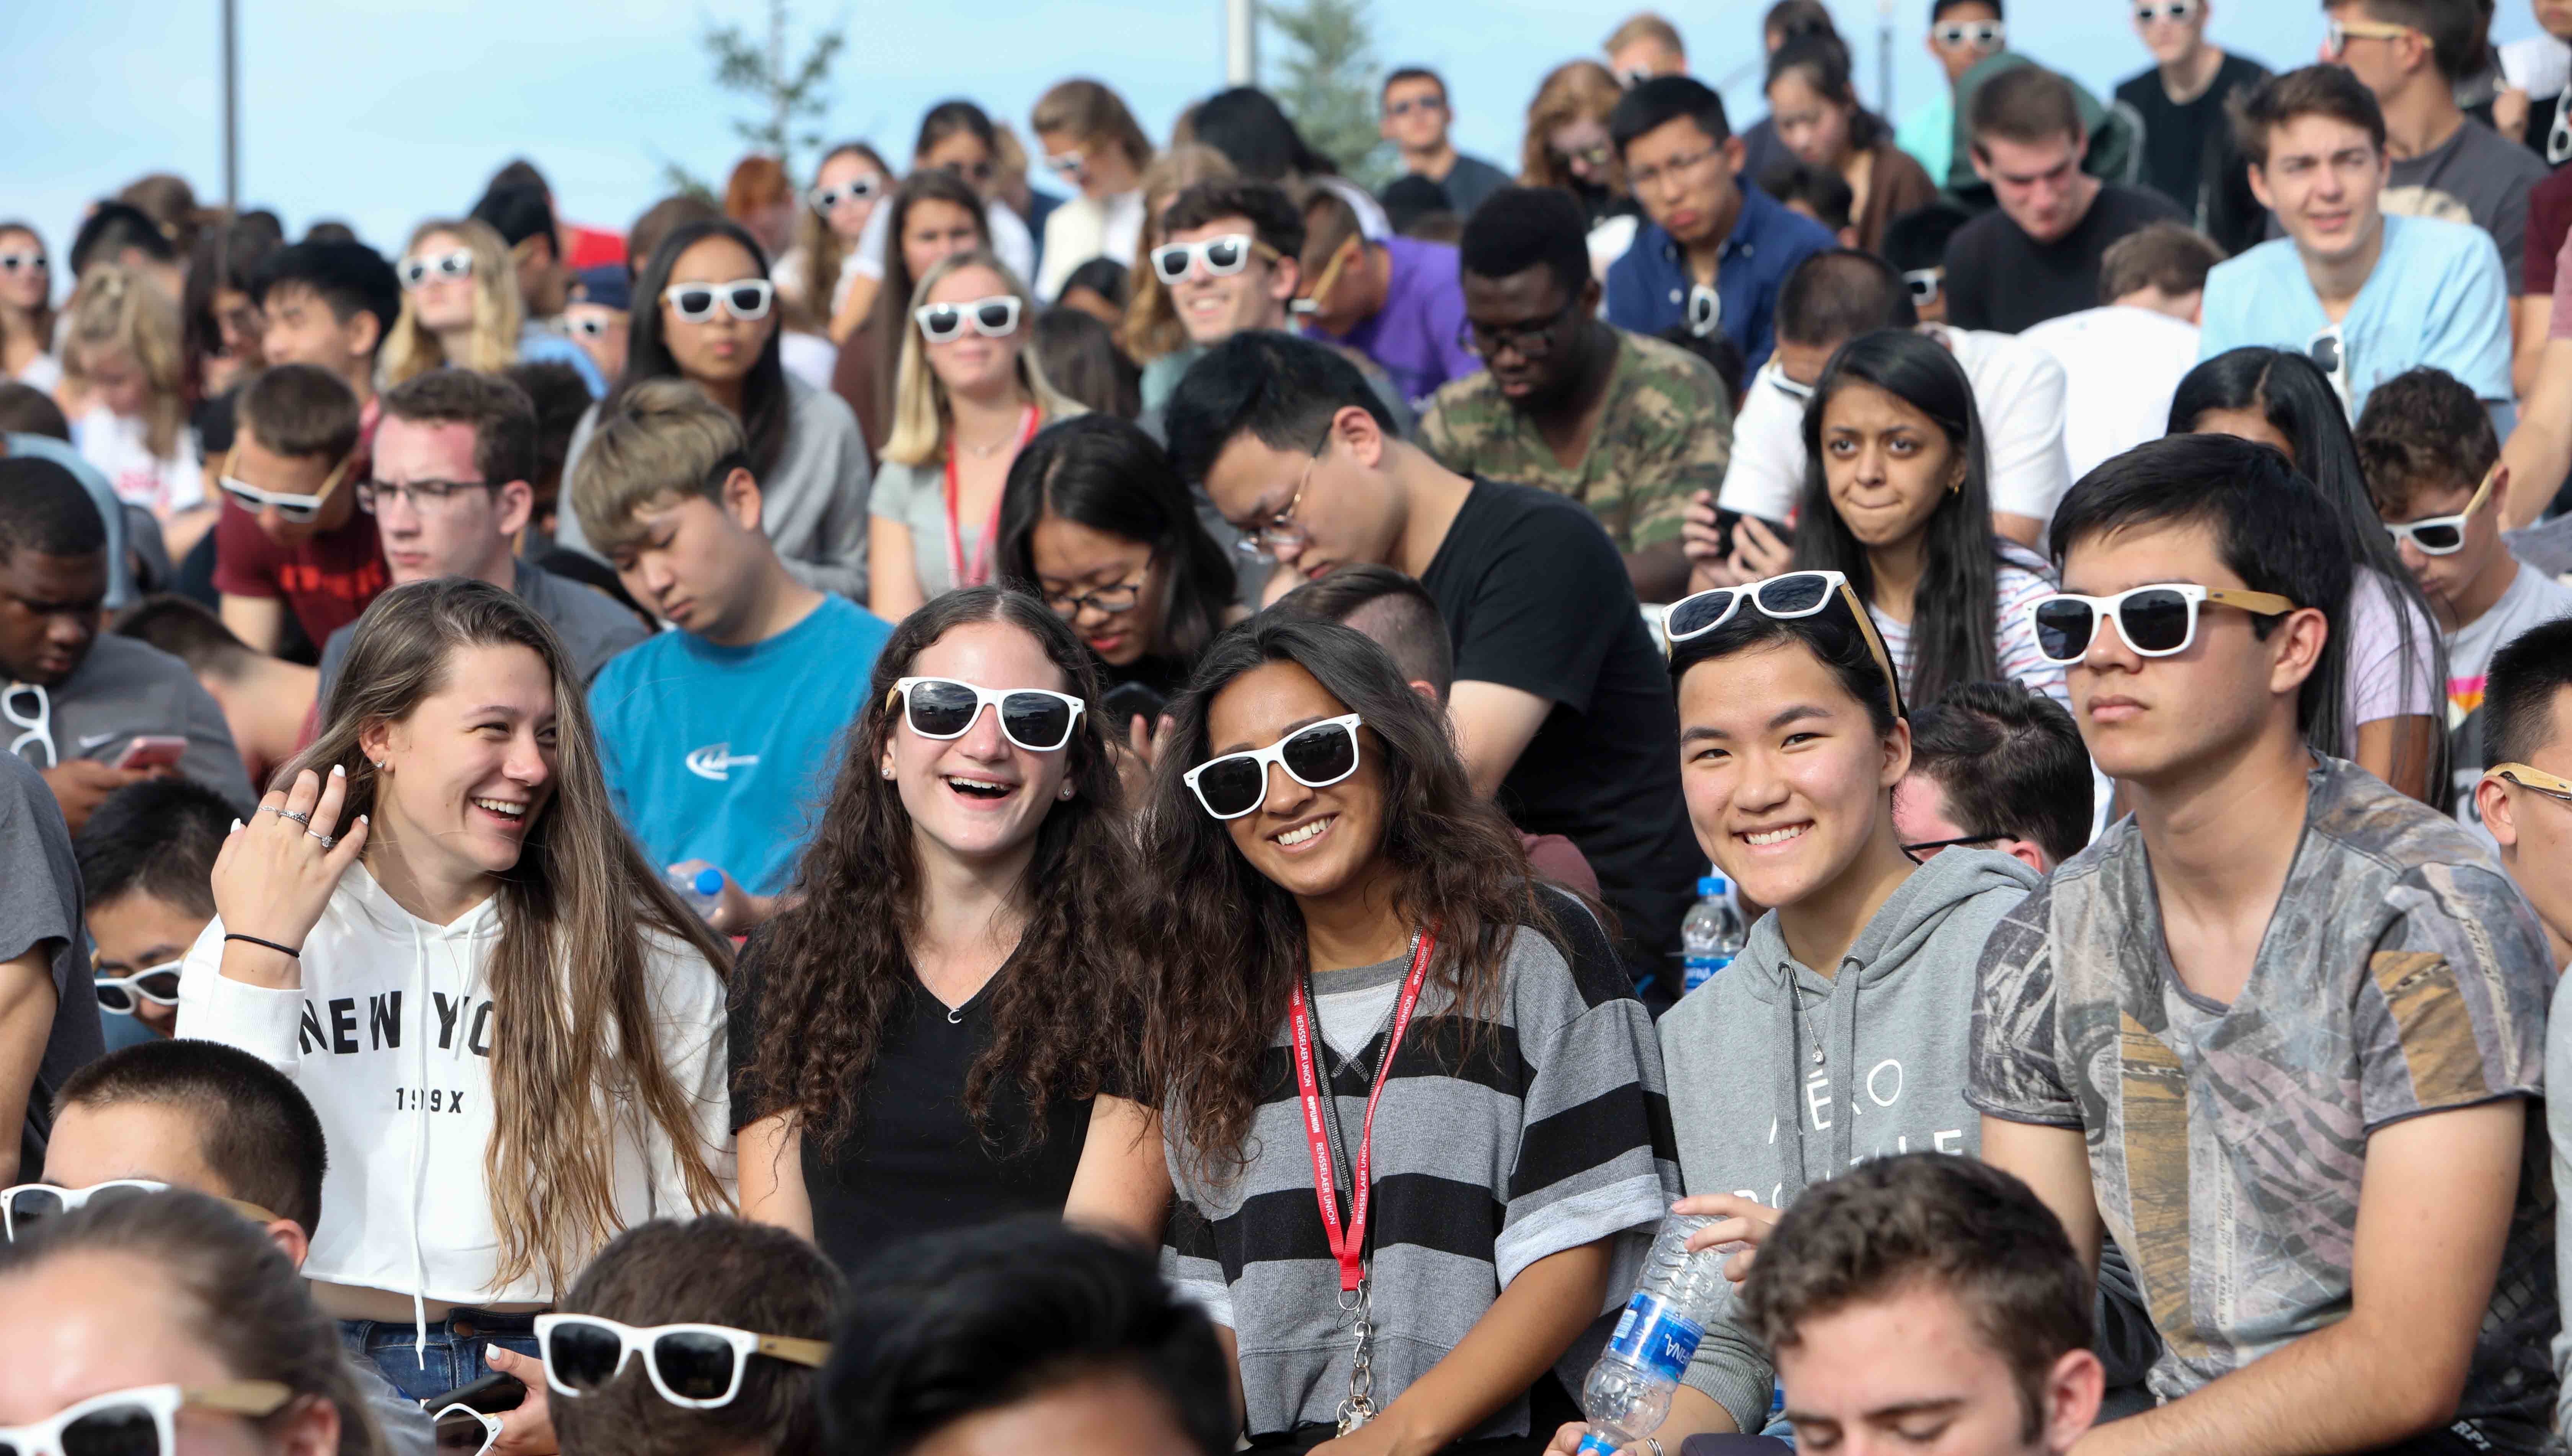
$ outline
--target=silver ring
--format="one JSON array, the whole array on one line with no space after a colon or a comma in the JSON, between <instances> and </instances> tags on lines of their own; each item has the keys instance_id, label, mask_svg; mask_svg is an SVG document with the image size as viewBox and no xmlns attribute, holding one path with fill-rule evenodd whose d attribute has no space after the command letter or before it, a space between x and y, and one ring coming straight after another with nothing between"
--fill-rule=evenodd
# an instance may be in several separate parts
<instances>
[{"instance_id":1,"label":"silver ring","mask_svg":"<svg viewBox=\"0 0 2572 1456\"><path fill-rule=\"evenodd\" d=\"M299 812L286 809L275 810L281 818L294 821L307 826L309 833L310 817L309 813Z\"/></svg>"},{"instance_id":2,"label":"silver ring","mask_svg":"<svg viewBox=\"0 0 2572 1456\"><path fill-rule=\"evenodd\" d=\"M282 807L262 805L257 812L266 812L283 816L286 812Z\"/></svg>"},{"instance_id":3,"label":"silver ring","mask_svg":"<svg viewBox=\"0 0 2572 1456\"><path fill-rule=\"evenodd\" d=\"M308 829L306 832L309 837L317 839L325 851L331 849L337 841L334 836L324 835Z\"/></svg>"}]
</instances>

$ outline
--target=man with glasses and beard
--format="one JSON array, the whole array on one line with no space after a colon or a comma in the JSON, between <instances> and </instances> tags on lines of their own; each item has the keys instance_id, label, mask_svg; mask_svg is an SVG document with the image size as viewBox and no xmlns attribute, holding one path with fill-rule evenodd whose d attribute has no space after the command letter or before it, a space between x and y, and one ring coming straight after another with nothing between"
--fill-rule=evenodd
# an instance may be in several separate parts
<instances>
[{"instance_id":1,"label":"man with glasses and beard","mask_svg":"<svg viewBox=\"0 0 2572 1456\"><path fill-rule=\"evenodd\" d=\"M2150 1377L2160 1404L2096 1434L2098 1451L2199 1450L2257 1456L2314 1450L2531 1453L2554 1448L2556 1378L2547 1347L2558 1326L2546 1132L2537 1113L2553 966L2543 929L2488 848L2449 818L2304 745L2303 723L2339 686L2344 647L2323 606L2344 600L2351 569L2325 497L2271 449L2218 435L2185 435L2144 444L2084 477L2056 513L2051 534L2065 589L2032 609L2043 651L2066 665L2075 718L2094 761L2120 784L2131 812L2000 921L1980 963L1968 1098L1982 1114L1981 1155L2039 1191L2088 1260L2108 1233L2132 1262L2165 1348Z\"/></svg>"},{"instance_id":2,"label":"man with glasses and beard","mask_svg":"<svg viewBox=\"0 0 2572 1456\"><path fill-rule=\"evenodd\" d=\"M1719 489L1729 456L1731 413L1727 394L1705 363L1672 345L1622 332L1597 319L1600 286L1590 276L1580 204L1559 190L1511 188L1495 194L1471 219L1459 244L1470 341L1486 369L1441 387L1421 421L1418 440L1439 462L1460 473L1540 486L1586 504L1620 549L1637 596L1650 602L1671 600L1685 583L1688 564L1678 545L1684 503L1693 491Z\"/></svg>"}]
</instances>

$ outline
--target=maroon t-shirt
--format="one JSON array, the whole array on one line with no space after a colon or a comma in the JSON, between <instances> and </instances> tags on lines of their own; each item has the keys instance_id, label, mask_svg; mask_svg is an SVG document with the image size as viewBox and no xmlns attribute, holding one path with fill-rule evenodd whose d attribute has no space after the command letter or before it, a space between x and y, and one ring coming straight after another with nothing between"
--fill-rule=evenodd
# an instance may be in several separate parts
<instances>
[{"instance_id":1,"label":"maroon t-shirt","mask_svg":"<svg viewBox=\"0 0 2572 1456\"><path fill-rule=\"evenodd\" d=\"M223 495L216 530L215 587L223 594L264 599L284 599L317 648L340 627L354 621L389 582L376 525L371 513L353 508L339 529L317 533L295 546L282 546L260 528L256 516L228 495ZM369 400L363 412L358 454L338 488L353 489L353 482L369 477L371 436L379 416L379 401Z\"/></svg>"}]
</instances>

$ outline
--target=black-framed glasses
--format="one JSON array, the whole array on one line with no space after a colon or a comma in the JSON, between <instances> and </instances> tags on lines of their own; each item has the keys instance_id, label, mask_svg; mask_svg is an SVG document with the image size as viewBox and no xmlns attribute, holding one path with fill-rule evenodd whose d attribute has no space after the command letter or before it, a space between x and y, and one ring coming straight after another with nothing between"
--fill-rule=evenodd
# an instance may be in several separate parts
<instances>
[{"instance_id":1,"label":"black-framed glasses","mask_svg":"<svg viewBox=\"0 0 2572 1456\"><path fill-rule=\"evenodd\" d=\"M1905 855L1916 862L1922 862L1949 848L1993 843L2010 836L1998 833L1990 833L1903 844L1899 847Z\"/></svg>"},{"instance_id":2,"label":"black-framed glasses","mask_svg":"<svg viewBox=\"0 0 2572 1456\"><path fill-rule=\"evenodd\" d=\"M923 738L946 741L960 738L969 731L985 706L995 707L1002 735L1011 743L1029 752L1053 752L1064 748L1086 705L1083 699L1064 693L1031 688L994 691L963 680L933 677L904 677L894 685L886 706L902 705L911 730Z\"/></svg>"},{"instance_id":3,"label":"black-framed glasses","mask_svg":"<svg viewBox=\"0 0 2572 1456\"><path fill-rule=\"evenodd\" d=\"M2192 583L2162 583L2139 586L2107 597L2064 592L2039 598L2026 608L2041 654L2050 662L2067 665L2082 662L2091 648L2102 620L2112 620L2129 649L2144 657L2172 656L2186 650L2196 639L2201 608L2206 602L2231 606L2253 615L2280 616L2299 610L2296 604L2282 595L2251 590L2211 588Z\"/></svg>"},{"instance_id":4,"label":"black-framed glasses","mask_svg":"<svg viewBox=\"0 0 2572 1456\"><path fill-rule=\"evenodd\" d=\"M1296 782L1310 788L1324 788L1353 776L1359 762L1357 731L1363 716L1353 713L1307 725L1270 746L1218 756L1186 771L1181 777L1210 816L1226 822L1255 812L1267 797L1268 766L1277 764Z\"/></svg>"},{"instance_id":5,"label":"black-framed glasses","mask_svg":"<svg viewBox=\"0 0 2572 1456\"><path fill-rule=\"evenodd\" d=\"M2486 473L2475 492L2462 509L2455 513L2402 523L2384 522L2384 528L2398 542L2406 541L2427 555L2446 555L2455 553L2463 546L2470 519L2488 498L2501 466L2496 462Z\"/></svg>"},{"instance_id":6,"label":"black-framed glasses","mask_svg":"<svg viewBox=\"0 0 2572 1456\"><path fill-rule=\"evenodd\" d=\"M1671 649L1719 628L1746 604L1775 620L1790 620L1818 615L1836 600L1846 607L1886 679L1897 717L1903 714L1903 701L1898 674L1868 611L1842 572L1831 570L1799 570L1732 587L1717 588L1690 595L1671 605L1662 617L1664 639Z\"/></svg>"},{"instance_id":7,"label":"black-framed glasses","mask_svg":"<svg viewBox=\"0 0 2572 1456\"><path fill-rule=\"evenodd\" d=\"M433 510L441 507L458 492L473 488L494 488L494 483L486 480L445 481L431 479L405 482L374 480L363 481L356 487L358 503L370 512L376 511L381 503L397 501L414 510Z\"/></svg>"},{"instance_id":8,"label":"black-framed glasses","mask_svg":"<svg viewBox=\"0 0 2572 1456\"><path fill-rule=\"evenodd\" d=\"M1577 292L1563 307L1547 318L1533 323L1501 326L1488 330L1480 329L1469 319L1460 326L1457 337L1459 347L1474 353L1488 361L1505 349L1515 350L1522 359L1531 362L1551 357L1557 332L1565 322L1578 314L1581 300Z\"/></svg>"},{"instance_id":9,"label":"black-framed glasses","mask_svg":"<svg viewBox=\"0 0 2572 1456\"><path fill-rule=\"evenodd\" d=\"M1067 620L1074 619L1085 609L1111 617L1133 609L1144 584L1136 580L1079 592L1065 592L1042 588L1042 598L1055 613Z\"/></svg>"}]
</instances>

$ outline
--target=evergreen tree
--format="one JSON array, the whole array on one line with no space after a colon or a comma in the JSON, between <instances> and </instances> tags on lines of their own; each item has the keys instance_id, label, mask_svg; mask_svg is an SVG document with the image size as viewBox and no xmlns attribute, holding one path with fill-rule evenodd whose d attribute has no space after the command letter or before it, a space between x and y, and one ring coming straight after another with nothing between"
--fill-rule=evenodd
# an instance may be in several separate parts
<instances>
[{"instance_id":1,"label":"evergreen tree","mask_svg":"<svg viewBox=\"0 0 2572 1456\"><path fill-rule=\"evenodd\" d=\"M1396 171L1389 148L1381 142L1378 117L1380 72L1372 53L1372 19L1365 0L1295 0L1288 4L1262 4L1263 15L1286 43L1281 80L1273 94L1312 148L1332 159L1345 175L1373 191L1391 180Z\"/></svg>"},{"instance_id":2,"label":"evergreen tree","mask_svg":"<svg viewBox=\"0 0 2572 1456\"><path fill-rule=\"evenodd\" d=\"M828 74L846 40L844 27L834 26L816 33L800 61L790 56L787 35L790 16L787 0L768 0L768 24L765 39L754 39L741 25L709 25L703 41L715 65L716 85L743 94L759 104L764 114L753 120L735 120L733 129L755 150L780 159L792 179L805 176L797 167L797 152L817 151L824 141L813 125L828 109Z\"/></svg>"}]
</instances>

